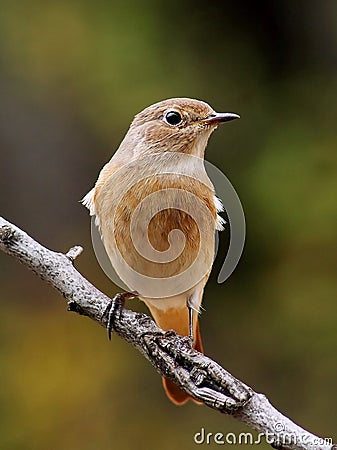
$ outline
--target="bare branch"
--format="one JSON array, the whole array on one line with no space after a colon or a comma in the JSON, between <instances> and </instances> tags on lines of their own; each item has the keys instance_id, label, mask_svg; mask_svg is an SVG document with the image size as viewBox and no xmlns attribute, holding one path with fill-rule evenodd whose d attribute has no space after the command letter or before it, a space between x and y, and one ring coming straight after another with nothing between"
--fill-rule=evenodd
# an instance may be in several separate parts
<instances>
[{"instance_id":1,"label":"bare branch","mask_svg":"<svg viewBox=\"0 0 337 450\"><path fill-rule=\"evenodd\" d=\"M269 444L276 448L298 450L336 450L337 446L332 444L331 440L324 440L304 430L274 408L265 396L254 391L211 359L191 348L188 338L180 336L173 331L165 332L158 327L149 316L122 308L119 294L112 301L84 278L73 266L73 261L82 251L82 247L73 247L66 255L45 248L17 227L0 217L0 249L24 264L59 291L68 301L68 309L89 317L106 328L107 322L107 311L111 306L115 310L113 327L115 332L134 346L147 358L159 373L175 381L178 385L192 396L209 407L224 413L228 413L263 434Z\"/></svg>"},{"instance_id":2,"label":"bare branch","mask_svg":"<svg viewBox=\"0 0 337 450\"><path fill-rule=\"evenodd\" d=\"M75 246L71 248L70 248L66 255L71 261L73 261L83 252L83 248L80 246Z\"/></svg>"}]
</instances>

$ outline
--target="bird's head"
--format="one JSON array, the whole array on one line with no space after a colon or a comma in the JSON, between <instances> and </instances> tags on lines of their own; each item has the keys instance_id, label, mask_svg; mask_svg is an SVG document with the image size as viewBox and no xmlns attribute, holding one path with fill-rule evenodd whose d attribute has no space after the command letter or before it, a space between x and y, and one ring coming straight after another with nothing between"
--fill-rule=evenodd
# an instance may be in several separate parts
<instances>
[{"instance_id":1,"label":"bird's head","mask_svg":"<svg viewBox=\"0 0 337 450\"><path fill-rule=\"evenodd\" d=\"M148 107L136 115L124 140L122 147L133 147L136 156L167 151L172 152L180 152L194 155L200 157L204 157L204 152L208 139L211 134L220 124L239 118L239 115L232 113L217 113L205 102L193 99L185 98L173 98L156 103Z\"/></svg>"}]
</instances>

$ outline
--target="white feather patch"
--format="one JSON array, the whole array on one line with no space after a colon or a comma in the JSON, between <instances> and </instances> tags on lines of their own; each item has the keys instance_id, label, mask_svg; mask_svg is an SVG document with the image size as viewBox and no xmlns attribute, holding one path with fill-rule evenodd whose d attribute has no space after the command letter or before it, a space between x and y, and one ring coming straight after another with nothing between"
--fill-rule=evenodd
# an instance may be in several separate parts
<instances>
[{"instance_id":1,"label":"white feather patch","mask_svg":"<svg viewBox=\"0 0 337 450\"><path fill-rule=\"evenodd\" d=\"M83 198L81 201L81 202L84 206L88 208L91 216L95 214L94 195L95 188L92 188Z\"/></svg>"},{"instance_id":2,"label":"white feather patch","mask_svg":"<svg viewBox=\"0 0 337 450\"><path fill-rule=\"evenodd\" d=\"M226 223L225 219L222 218L219 214L217 214L216 227L217 230L222 231L224 230L224 226ZM224 207L222 202L215 194L214 196L214 204L217 211L219 213L224 211Z\"/></svg>"}]
</instances>

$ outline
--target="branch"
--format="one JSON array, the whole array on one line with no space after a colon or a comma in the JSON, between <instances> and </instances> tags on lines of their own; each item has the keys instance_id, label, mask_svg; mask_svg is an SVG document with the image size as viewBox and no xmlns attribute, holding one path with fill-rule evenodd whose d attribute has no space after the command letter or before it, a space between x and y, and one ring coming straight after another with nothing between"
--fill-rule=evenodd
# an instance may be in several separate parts
<instances>
[{"instance_id":1,"label":"branch","mask_svg":"<svg viewBox=\"0 0 337 450\"><path fill-rule=\"evenodd\" d=\"M254 391L211 359L191 348L188 339L178 335L173 331L165 332L158 327L151 318L144 314L134 312L121 307L119 294L112 300L97 289L74 268L73 261L82 251L81 247L74 247L65 254L52 251L42 246L17 227L0 217L0 249L27 266L61 293L68 300L68 309L89 317L104 327L107 327L107 311L110 305L115 310L113 328L118 335L129 342L145 356L159 373L173 380L194 398L209 407L232 416L263 434L269 444L276 448L296 450L336 450L337 446L332 444L332 439L322 439L304 430L274 408L265 396Z\"/></svg>"}]
</instances>

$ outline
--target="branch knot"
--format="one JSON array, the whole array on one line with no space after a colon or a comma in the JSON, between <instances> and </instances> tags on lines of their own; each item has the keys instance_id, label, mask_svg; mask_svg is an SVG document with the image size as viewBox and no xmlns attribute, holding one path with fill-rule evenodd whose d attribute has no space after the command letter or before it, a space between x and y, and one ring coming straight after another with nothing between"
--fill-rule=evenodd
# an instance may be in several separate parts
<instances>
[{"instance_id":1,"label":"branch knot","mask_svg":"<svg viewBox=\"0 0 337 450\"><path fill-rule=\"evenodd\" d=\"M14 239L16 234L15 229L7 225L3 225L0 229L0 240L6 245L10 244Z\"/></svg>"}]
</instances>

